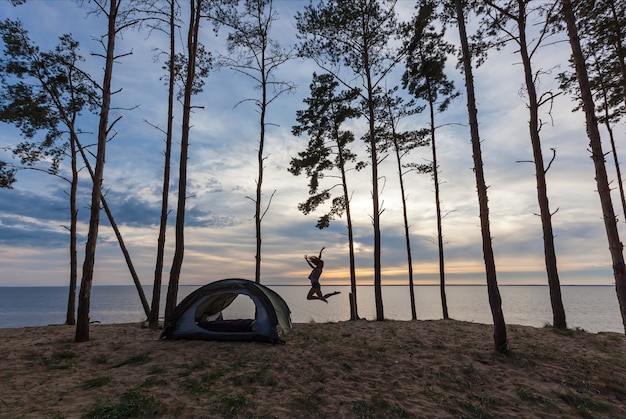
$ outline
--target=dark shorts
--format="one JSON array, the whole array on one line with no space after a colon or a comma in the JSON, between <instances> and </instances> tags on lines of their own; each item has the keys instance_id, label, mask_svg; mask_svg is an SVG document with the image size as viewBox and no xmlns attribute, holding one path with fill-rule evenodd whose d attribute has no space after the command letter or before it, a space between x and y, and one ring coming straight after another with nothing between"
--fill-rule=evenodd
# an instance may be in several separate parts
<instances>
[{"instance_id":1,"label":"dark shorts","mask_svg":"<svg viewBox=\"0 0 626 419\"><path fill-rule=\"evenodd\" d=\"M313 281L312 279L311 283L311 287L315 289L321 289L320 283L317 281Z\"/></svg>"}]
</instances>

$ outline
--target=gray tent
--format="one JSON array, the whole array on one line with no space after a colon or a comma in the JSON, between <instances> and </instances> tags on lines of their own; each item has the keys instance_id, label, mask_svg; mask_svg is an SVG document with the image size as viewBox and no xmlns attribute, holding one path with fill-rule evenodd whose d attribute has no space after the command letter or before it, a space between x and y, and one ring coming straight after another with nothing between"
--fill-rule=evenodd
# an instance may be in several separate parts
<instances>
[{"instance_id":1,"label":"gray tent","mask_svg":"<svg viewBox=\"0 0 626 419\"><path fill-rule=\"evenodd\" d=\"M262 285L246 279L224 279L206 285L193 292L180 302L172 314L171 319L165 324L160 339L220 340L263 341L283 344L285 335L289 333L292 328L289 308L281 296L274 291ZM253 301L255 308L254 318L234 319L224 319L222 312L241 295L247 296Z\"/></svg>"}]
</instances>

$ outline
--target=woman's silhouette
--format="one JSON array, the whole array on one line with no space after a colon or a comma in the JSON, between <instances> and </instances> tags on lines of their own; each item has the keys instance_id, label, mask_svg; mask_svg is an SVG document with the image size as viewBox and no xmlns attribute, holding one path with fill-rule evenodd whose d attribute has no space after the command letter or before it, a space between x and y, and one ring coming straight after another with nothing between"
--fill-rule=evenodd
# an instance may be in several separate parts
<instances>
[{"instance_id":1,"label":"woman's silhouette","mask_svg":"<svg viewBox=\"0 0 626 419\"><path fill-rule=\"evenodd\" d=\"M324 248L323 246L319 253L319 256L309 256L305 255L305 259L309 265L312 269L311 273L310 273L308 278L311 282L311 288L308 293L307 300L315 300L313 299L321 300L327 303L327 299L331 296L339 294L340 292L335 292L323 295L321 291L321 286L319 282L320 277L324 266L324 262L321 258Z\"/></svg>"}]
</instances>

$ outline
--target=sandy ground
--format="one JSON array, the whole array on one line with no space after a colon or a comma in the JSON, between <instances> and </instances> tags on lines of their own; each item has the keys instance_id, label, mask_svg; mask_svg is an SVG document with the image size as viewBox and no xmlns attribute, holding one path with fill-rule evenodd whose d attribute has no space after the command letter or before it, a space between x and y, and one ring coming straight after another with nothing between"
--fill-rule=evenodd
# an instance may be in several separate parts
<instances>
[{"instance_id":1,"label":"sandy ground","mask_svg":"<svg viewBox=\"0 0 626 419\"><path fill-rule=\"evenodd\" d=\"M605 333L599 334L507 325L511 353L506 356L493 351L492 326L449 320L431 321L364 321L318 324L296 324L285 345L235 342L159 341L159 332L143 328L138 324L92 325L90 342L73 343L74 326L54 326L0 330L0 418L154 417L203 418L240 417L277 418L402 418L511 418L626 417L626 338L623 334Z\"/></svg>"}]
</instances>

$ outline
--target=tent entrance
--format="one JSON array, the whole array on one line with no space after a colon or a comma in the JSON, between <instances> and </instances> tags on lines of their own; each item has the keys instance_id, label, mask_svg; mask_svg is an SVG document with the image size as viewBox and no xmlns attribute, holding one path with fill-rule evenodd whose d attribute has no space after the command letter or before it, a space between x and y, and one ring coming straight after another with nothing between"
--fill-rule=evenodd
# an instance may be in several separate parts
<instances>
[{"instance_id":1,"label":"tent entrance","mask_svg":"<svg viewBox=\"0 0 626 419\"><path fill-rule=\"evenodd\" d=\"M224 320L251 319L256 319L256 305L250 296L242 294L238 294L237 296L229 306L222 310L222 316Z\"/></svg>"},{"instance_id":2,"label":"tent entrance","mask_svg":"<svg viewBox=\"0 0 626 419\"><path fill-rule=\"evenodd\" d=\"M199 327L209 331L222 332L226 331L235 332L253 332L257 317L257 311L256 304L250 296L238 293L224 293L208 300L197 308L196 313L196 322Z\"/></svg>"}]
</instances>

